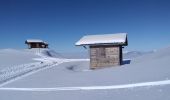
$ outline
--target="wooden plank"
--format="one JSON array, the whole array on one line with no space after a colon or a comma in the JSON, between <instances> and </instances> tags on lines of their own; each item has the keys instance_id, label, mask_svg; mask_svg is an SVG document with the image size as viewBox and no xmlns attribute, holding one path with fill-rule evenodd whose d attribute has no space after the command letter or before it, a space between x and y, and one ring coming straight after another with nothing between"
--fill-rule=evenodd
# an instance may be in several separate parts
<instances>
[{"instance_id":1,"label":"wooden plank","mask_svg":"<svg viewBox=\"0 0 170 100\"><path fill-rule=\"evenodd\" d=\"M90 47L90 57L91 61L90 61L92 69L93 68L97 68L109 66L119 65L120 63L120 47L118 46L93 46L95 47Z\"/></svg>"}]
</instances>

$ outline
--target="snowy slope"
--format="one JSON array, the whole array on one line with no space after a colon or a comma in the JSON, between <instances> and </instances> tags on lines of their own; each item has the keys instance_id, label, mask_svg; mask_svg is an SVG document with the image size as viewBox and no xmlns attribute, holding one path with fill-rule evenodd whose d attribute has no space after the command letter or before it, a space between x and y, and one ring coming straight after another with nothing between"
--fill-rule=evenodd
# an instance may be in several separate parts
<instances>
[{"instance_id":1,"label":"snowy slope","mask_svg":"<svg viewBox=\"0 0 170 100\"><path fill-rule=\"evenodd\" d=\"M166 54L170 53L170 48L166 48L168 49L158 51L155 53L142 56L135 59L129 64L119 67L109 68L100 70L96 70L94 71L88 70L89 66L89 62L87 61L81 61L64 63L50 69L46 70L43 71L30 76L7 85L5 86L24 87L46 87L67 86L79 86L100 85L109 85L126 84L139 82L143 82L164 80L170 78L170 73L168 64L169 65L170 63L168 62L170 58L170 56ZM42 78L37 80L37 77L42 77ZM48 77L51 80L46 81ZM24 85L23 82L27 82Z\"/></svg>"},{"instance_id":2,"label":"snowy slope","mask_svg":"<svg viewBox=\"0 0 170 100\"><path fill-rule=\"evenodd\" d=\"M61 58L60 59L56 58L53 57L59 57L54 51L47 49L26 49L22 50L6 49L2 49L4 50L0 50L0 54L2 58L0 58L0 86L4 84L9 82L10 81L17 79L19 77L35 72L41 70L45 68L48 68L63 62Z\"/></svg>"},{"instance_id":3,"label":"snowy slope","mask_svg":"<svg viewBox=\"0 0 170 100\"><path fill-rule=\"evenodd\" d=\"M170 46L169 48L165 48L151 54L143 55L132 60L130 64L127 64L120 67L116 67L99 70L91 71L93 70L88 70L89 65L89 61L81 61L71 60L66 63L63 63L55 66L48 69L37 72L28 76L12 82L3 86L5 88L10 88L12 87L21 89L23 88L28 89L35 88L46 89L50 88L55 89L65 87L92 87L90 88L96 87L113 86L111 87L121 86L119 87L131 85L132 89L125 88L121 89L117 89L91 90L86 91L82 90L74 91L58 91L60 90L52 91L26 91L11 91L10 89L5 91L0 89L0 99L4 100L11 99L15 99L38 100L36 99L44 100L48 99L49 100L57 99L64 100L88 100L114 100L112 99L121 100L131 100L135 99L140 100L169 100L170 98L169 94L170 90L170 85L163 85L152 86L152 84L156 84L160 82L169 82L170 76L170 72L169 68L170 62L169 63L170 55ZM148 86L144 87L140 87L134 88L135 84L148 84L150 82Z\"/></svg>"},{"instance_id":4,"label":"snowy slope","mask_svg":"<svg viewBox=\"0 0 170 100\"><path fill-rule=\"evenodd\" d=\"M86 59L89 59L89 55L88 51L86 52L63 52L59 53L65 58L72 59L84 59L82 58Z\"/></svg>"},{"instance_id":5,"label":"snowy slope","mask_svg":"<svg viewBox=\"0 0 170 100\"><path fill-rule=\"evenodd\" d=\"M0 91L0 95L1 95L0 99L3 100L169 100L170 98L169 94L170 90L170 87L168 86L163 86L159 87L149 87L143 88L129 89L111 90L106 90L88 91L67 91L49 92L35 92L13 91Z\"/></svg>"},{"instance_id":6,"label":"snowy slope","mask_svg":"<svg viewBox=\"0 0 170 100\"><path fill-rule=\"evenodd\" d=\"M1 49L0 52L0 70L2 67L6 67L16 65L27 63L34 62L36 62L32 60L32 58L37 57L39 56L37 56L33 53L26 50L22 50L8 49Z\"/></svg>"},{"instance_id":7,"label":"snowy slope","mask_svg":"<svg viewBox=\"0 0 170 100\"><path fill-rule=\"evenodd\" d=\"M57 53L56 52L49 49L32 49L18 50L9 49L5 50L1 50L4 52L1 54L6 53L6 56L7 54L6 61L2 63L7 65L4 66L0 64L1 67L0 72L0 86L2 86L10 82L14 81L23 77L34 73L57 65L66 62L75 61L80 61L84 60L86 61L89 59L67 59L63 58ZM16 64L16 65L13 63L14 61ZM19 61L21 62L16 62ZM12 64L10 65L7 64ZM26 58L28 59L25 59ZM10 59L12 60L9 60Z\"/></svg>"},{"instance_id":8,"label":"snowy slope","mask_svg":"<svg viewBox=\"0 0 170 100\"><path fill-rule=\"evenodd\" d=\"M30 63L37 62L37 61L32 58L37 58L41 57L38 55L40 54L47 57L51 57L62 58L62 55L59 54L52 50L46 49L23 49L19 50L13 49L1 49L0 52L0 69L8 67L10 67L18 65Z\"/></svg>"},{"instance_id":9,"label":"snowy slope","mask_svg":"<svg viewBox=\"0 0 170 100\"><path fill-rule=\"evenodd\" d=\"M87 51L85 52L66 52L62 53L64 52L58 53L61 57L67 58L74 59L78 58L77 59L87 58L86 59L90 58L89 57L89 52ZM154 51L149 51L145 52L141 51L125 51L123 54L124 59L131 59L142 56L147 54L154 53Z\"/></svg>"},{"instance_id":10,"label":"snowy slope","mask_svg":"<svg viewBox=\"0 0 170 100\"><path fill-rule=\"evenodd\" d=\"M47 49L45 49L41 51L41 55L43 55L48 57L61 58L65 58L61 55L63 54L58 53L53 50Z\"/></svg>"},{"instance_id":11,"label":"snowy slope","mask_svg":"<svg viewBox=\"0 0 170 100\"><path fill-rule=\"evenodd\" d=\"M123 58L126 59L131 59L145 55L150 54L155 52L153 51L149 51L145 52L139 51L128 51L123 53Z\"/></svg>"}]
</instances>

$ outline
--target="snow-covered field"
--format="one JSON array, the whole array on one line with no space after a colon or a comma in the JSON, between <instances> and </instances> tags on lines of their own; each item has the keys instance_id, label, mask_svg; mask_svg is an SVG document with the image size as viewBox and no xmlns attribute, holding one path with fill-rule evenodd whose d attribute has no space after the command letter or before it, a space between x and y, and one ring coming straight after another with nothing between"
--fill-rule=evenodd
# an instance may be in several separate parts
<instances>
[{"instance_id":1,"label":"snow-covered field","mask_svg":"<svg viewBox=\"0 0 170 100\"><path fill-rule=\"evenodd\" d=\"M55 99L64 100L114 100L112 99L121 100L170 100L170 67L169 69L170 61L169 63L170 55L170 47L161 49L151 53L142 54L139 56L132 57L135 54L129 55L134 59L131 59L130 64L126 64L122 66L102 69L96 70L89 70L89 59L64 59L61 55L50 50L14 50L8 49L4 50L0 50L0 59L2 59L0 62L0 100L22 100L20 99L29 100L57 100Z\"/></svg>"},{"instance_id":2,"label":"snow-covered field","mask_svg":"<svg viewBox=\"0 0 170 100\"><path fill-rule=\"evenodd\" d=\"M17 65L28 63L35 62L35 61L31 59L34 58L39 57L32 52L33 51L23 50L8 49L1 49L0 52L0 69L4 67L8 67L12 66Z\"/></svg>"}]
</instances>

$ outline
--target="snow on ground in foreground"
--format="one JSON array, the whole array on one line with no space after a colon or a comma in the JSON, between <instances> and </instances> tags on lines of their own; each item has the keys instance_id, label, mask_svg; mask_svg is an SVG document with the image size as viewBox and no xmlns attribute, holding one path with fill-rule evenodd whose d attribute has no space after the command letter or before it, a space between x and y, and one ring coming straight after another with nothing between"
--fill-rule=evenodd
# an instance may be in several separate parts
<instances>
[{"instance_id":1,"label":"snow on ground in foreground","mask_svg":"<svg viewBox=\"0 0 170 100\"><path fill-rule=\"evenodd\" d=\"M92 71L93 70L88 70L89 66L89 61L83 61L71 62L63 63L52 68L41 71L19 80L15 81L4 86L5 87L9 87L38 88L42 88L61 87L65 87L86 86L92 86L111 85L128 84L139 83L143 82L158 81L170 79L170 72L169 68L170 62L169 63L170 55L166 55L170 53L170 48L166 48L155 53L150 54L139 57L130 62L132 63L131 64L127 64L120 67L115 67L103 69Z\"/></svg>"},{"instance_id":2,"label":"snow on ground in foreground","mask_svg":"<svg viewBox=\"0 0 170 100\"><path fill-rule=\"evenodd\" d=\"M155 86L159 86L170 85L170 80L163 80L163 81L147 82L140 83L130 84L119 85L103 86L90 86L82 87L84 86L80 87L61 87L45 88L0 88L0 90L13 91L27 91L40 92L47 91L45 92L58 91L71 91L86 90L108 90L113 89L111 90L116 89L125 89L136 88L140 87Z\"/></svg>"},{"instance_id":3,"label":"snow on ground in foreground","mask_svg":"<svg viewBox=\"0 0 170 100\"><path fill-rule=\"evenodd\" d=\"M48 67L53 64L55 63L56 64L57 62L46 61L45 63L41 63L43 62L39 60L36 60L36 58L42 59L45 58L45 52L42 53L38 50L40 49L33 49L27 50L29 49L21 50L7 49L3 49L1 50L0 51L0 85L11 80L14 80L16 78L24 75L31 72L36 71L43 68ZM48 56L46 55L46 57L50 57ZM41 56L42 54L43 56L43 57ZM46 50L41 50L44 51ZM47 49L46 51L48 51Z\"/></svg>"},{"instance_id":4,"label":"snow on ground in foreground","mask_svg":"<svg viewBox=\"0 0 170 100\"><path fill-rule=\"evenodd\" d=\"M8 83L17 80L15 79L20 79L20 78L29 74L29 75L41 70L52 67L65 62L75 61L77 59L66 59L62 58L56 53L54 51L47 49L30 49L20 50L6 49L4 50L0 50L0 53L4 53L5 57L5 61L7 58L8 60L4 62L3 63L1 66L0 73L0 86L2 86ZM26 60L25 62L18 62L16 61L20 61L18 60ZM14 64L15 60L18 64L20 65L15 65L16 63ZM5 62L6 66L3 66L3 65ZM28 63L30 61L32 61L32 63ZM11 59L12 56L12 61L8 59L10 59ZM54 58L56 57L60 57L60 58ZM11 64L10 66L8 65L9 63ZM22 64L25 63L27 62L27 64ZM16 58L16 59L13 58L17 57ZM27 61L26 59L24 58L27 58ZM78 60L81 61L81 59Z\"/></svg>"},{"instance_id":5,"label":"snow on ground in foreground","mask_svg":"<svg viewBox=\"0 0 170 100\"><path fill-rule=\"evenodd\" d=\"M170 87L168 86L157 86L153 87L144 87L131 89L127 89L109 90L103 90L85 91L61 91L55 92L57 91L49 92L38 92L20 91L0 91L0 99L3 100L170 100L170 96L169 95L170 91Z\"/></svg>"},{"instance_id":6,"label":"snow on ground in foreground","mask_svg":"<svg viewBox=\"0 0 170 100\"><path fill-rule=\"evenodd\" d=\"M3 100L14 99L19 100L17 99L32 100L54 100L58 99L63 100L69 100L67 99L74 100L114 100L112 99L120 100L135 100L133 99L142 100L170 100L170 86L165 84L160 87L160 82L168 82L170 78L170 72L169 68L170 62L169 63L170 55L170 48L165 48L154 53L146 55L133 59L130 64L127 64L120 67L116 67L97 70L93 71L94 70L88 70L89 64L89 60L83 61L76 61L76 59L68 60L69 59L64 59L63 63L47 69L29 75L20 79L7 84L1 88L14 88L18 89L22 88L29 89L35 88L44 89L52 88L69 87L75 87L92 88L95 90L90 90L86 91L82 90L78 91L43 91L45 92L39 91L40 92L32 91L8 91L0 90L0 99ZM133 87L136 85L147 85L144 87L137 86L136 88L112 89L97 90L89 86L95 86L95 88L103 88L102 86L107 86L105 88L116 88L116 86L125 87L129 86ZM158 86L149 86L152 84L158 84L153 82L159 82ZM44 57L43 61L48 62L49 58ZM42 61L40 58L34 58L34 59ZM53 59L52 61L56 61L51 57L50 60ZM150 82L148 86L146 82Z\"/></svg>"}]
</instances>

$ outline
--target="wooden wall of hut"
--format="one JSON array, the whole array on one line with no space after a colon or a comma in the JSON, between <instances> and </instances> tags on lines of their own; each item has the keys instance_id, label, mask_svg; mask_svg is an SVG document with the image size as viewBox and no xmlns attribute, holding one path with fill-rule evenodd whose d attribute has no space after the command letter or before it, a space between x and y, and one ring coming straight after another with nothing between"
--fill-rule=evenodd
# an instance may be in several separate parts
<instances>
[{"instance_id":1,"label":"wooden wall of hut","mask_svg":"<svg viewBox=\"0 0 170 100\"><path fill-rule=\"evenodd\" d=\"M41 43L30 43L29 46L30 50L32 48L48 48L48 45Z\"/></svg>"},{"instance_id":2,"label":"wooden wall of hut","mask_svg":"<svg viewBox=\"0 0 170 100\"><path fill-rule=\"evenodd\" d=\"M121 46L105 45L97 45L95 46L90 46L90 61L91 69L101 68L105 67L109 67L117 65L120 65L122 60L122 48Z\"/></svg>"}]
</instances>

